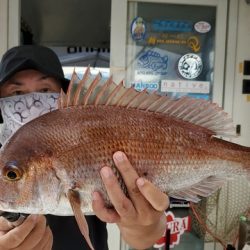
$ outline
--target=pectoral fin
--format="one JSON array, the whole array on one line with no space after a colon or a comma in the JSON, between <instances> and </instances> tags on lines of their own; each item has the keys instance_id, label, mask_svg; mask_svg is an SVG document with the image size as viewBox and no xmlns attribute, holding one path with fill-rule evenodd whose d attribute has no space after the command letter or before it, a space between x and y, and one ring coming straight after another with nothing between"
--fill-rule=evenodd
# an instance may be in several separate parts
<instances>
[{"instance_id":1,"label":"pectoral fin","mask_svg":"<svg viewBox=\"0 0 250 250\"><path fill-rule=\"evenodd\" d=\"M210 176L200 182L193 185L187 188L174 191L174 192L169 193L170 196L177 199L181 199L197 203L198 202L200 201L200 197L207 197L209 196L220 188L222 187L226 180L225 178L222 178L214 176Z\"/></svg>"},{"instance_id":2,"label":"pectoral fin","mask_svg":"<svg viewBox=\"0 0 250 250\"><path fill-rule=\"evenodd\" d=\"M91 250L94 250L94 248L91 242L89 235L89 230L87 222L85 217L81 210L81 202L79 193L76 191L71 189L69 190L68 191L67 196L71 205L73 211L78 225L81 232L89 246Z\"/></svg>"}]
</instances>

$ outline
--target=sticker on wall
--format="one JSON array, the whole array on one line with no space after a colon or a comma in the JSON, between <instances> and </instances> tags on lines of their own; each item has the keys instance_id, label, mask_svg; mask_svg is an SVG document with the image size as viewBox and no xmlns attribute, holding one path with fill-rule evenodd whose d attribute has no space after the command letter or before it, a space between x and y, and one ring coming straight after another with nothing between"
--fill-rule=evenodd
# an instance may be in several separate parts
<instances>
[{"instance_id":1,"label":"sticker on wall","mask_svg":"<svg viewBox=\"0 0 250 250\"><path fill-rule=\"evenodd\" d=\"M144 91L142 90L147 89L149 91L157 91L159 87L159 83L155 82L147 82L137 81L132 83L132 88L133 86L136 90L140 91Z\"/></svg>"},{"instance_id":2,"label":"sticker on wall","mask_svg":"<svg viewBox=\"0 0 250 250\"><path fill-rule=\"evenodd\" d=\"M211 30L211 26L208 22L204 21L200 21L196 23L195 22L194 28L197 32L202 33L206 33L210 31Z\"/></svg>"},{"instance_id":3,"label":"sticker on wall","mask_svg":"<svg viewBox=\"0 0 250 250\"><path fill-rule=\"evenodd\" d=\"M152 27L153 31L162 32L167 32L165 31L172 32L191 32L193 28L192 22L183 20L167 20L157 19L152 21Z\"/></svg>"},{"instance_id":4,"label":"sticker on wall","mask_svg":"<svg viewBox=\"0 0 250 250\"><path fill-rule=\"evenodd\" d=\"M161 80L161 92L173 92L190 93L209 94L210 92L210 82L208 81L199 81L179 80Z\"/></svg>"},{"instance_id":5,"label":"sticker on wall","mask_svg":"<svg viewBox=\"0 0 250 250\"><path fill-rule=\"evenodd\" d=\"M174 246L179 245L181 236L187 231L190 231L191 225L191 221L190 216L187 216L182 218L178 218L170 211L166 212L165 211L166 219L166 229L170 230L170 238L168 241L170 244L170 248L174 248ZM154 248L160 248L164 246L166 242L166 233L164 233L164 235L154 244Z\"/></svg>"},{"instance_id":6,"label":"sticker on wall","mask_svg":"<svg viewBox=\"0 0 250 250\"><path fill-rule=\"evenodd\" d=\"M198 52L200 51L201 47L200 42L197 36L192 36L187 39L187 44L189 48L191 48L192 51L197 53Z\"/></svg>"},{"instance_id":7,"label":"sticker on wall","mask_svg":"<svg viewBox=\"0 0 250 250\"><path fill-rule=\"evenodd\" d=\"M165 75L167 74L168 62L168 57L166 54L162 54L153 49L148 49L150 50L143 51L139 56L137 62L137 72L138 74L149 75L149 74L154 75Z\"/></svg>"},{"instance_id":8,"label":"sticker on wall","mask_svg":"<svg viewBox=\"0 0 250 250\"><path fill-rule=\"evenodd\" d=\"M155 45L153 46L162 45L171 45L186 46L190 48L192 52L198 53L201 49L201 45L200 38L197 36L192 36L180 34L162 34L162 33L158 35L150 35L148 36L146 41L148 45Z\"/></svg>"},{"instance_id":9,"label":"sticker on wall","mask_svg":"<svg viewBox=\"0 0 250 250\"><path fill-rule=\"evenodd\" d=\"M146 26L144 21L142 17L137 17L132 21L131 26L131 35L133 40L138 41L143 40L145 38L146 30Z\"/></svg>"},{"instance_id":10,"label":"sticker on wall","mask_svg":"<svg viewBox=\"0 0 250 250\"><path fill-rule=\"evenodd\" d=\"M198 55L191 53L187 54L185 54L185 55L181 57L178 63L178 70L181 76L185 78L186 79L194 79L198 77L202 71L203 65L201 58Z\"/></svg>"}]
</instances>

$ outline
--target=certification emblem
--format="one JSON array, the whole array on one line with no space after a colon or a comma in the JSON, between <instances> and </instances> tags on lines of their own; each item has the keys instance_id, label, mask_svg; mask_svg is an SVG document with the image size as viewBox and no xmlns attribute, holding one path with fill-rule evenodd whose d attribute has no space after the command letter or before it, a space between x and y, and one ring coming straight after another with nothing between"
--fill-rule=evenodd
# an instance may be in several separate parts
<instances>
[{"instance_id":1,"label":"certification emblem","mask_svg":"<svg viewBox=\"0 0 250 250\"><path fill-rule=\"evenodd\" d=\"M199 76L202 71L203 65L201 58L198 55L191 53L187 54L186 54L179 59L178 66L178 70L180 74L180 75L186 79L193 79Z\"/></svg>"}]
</instances>

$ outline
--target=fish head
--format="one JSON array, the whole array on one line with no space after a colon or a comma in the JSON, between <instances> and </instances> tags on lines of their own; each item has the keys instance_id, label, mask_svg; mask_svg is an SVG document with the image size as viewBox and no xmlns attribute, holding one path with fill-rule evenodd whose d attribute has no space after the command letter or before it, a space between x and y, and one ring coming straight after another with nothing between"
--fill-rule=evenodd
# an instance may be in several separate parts
<instances>
[{"instance_id":1,"label":"fish head","mask_svg":"<svg viewBox=\"0 0 250 250\"><path fill-rule=\"evenodd\" d=\"M52 167L53 161L50 153L47 153L34 146L34 144L30 144L31 146L24 145L20 146L15 140L13 143L8 143L7 147L4 147L0 154L0 210L11 212L34 213L52 213L58 204L60 183Z\"/></svg>"}]
</instances>

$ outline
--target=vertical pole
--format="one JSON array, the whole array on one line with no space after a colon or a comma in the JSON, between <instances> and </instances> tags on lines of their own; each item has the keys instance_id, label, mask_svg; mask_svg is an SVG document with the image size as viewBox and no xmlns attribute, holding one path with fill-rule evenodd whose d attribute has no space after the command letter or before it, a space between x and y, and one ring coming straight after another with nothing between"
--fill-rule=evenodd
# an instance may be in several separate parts
<instances>
[{"instance_id":1,"label":"vertical pole","mask_svg":"<svg viewBox=\"0 0 250 250\"><path fill-rule=\"evenodd\" d=\"M166 233L165 236L166 240L165 245L165 250L170 250L170 237L171 237L170 233L170 229L166 229Z\"/></svg>"},{"instance_id":2,"label":"vertical pole","mask_svg":"<svg viewBox=\"0 0 250 250\"><path fill-rule=\"evenodd\" d=\"M20 41L20 0L0 0L0 59L2 56L8 48L19 45Z\"/></svg>"},{"instance_id":3,"label":"vertical pole","mask_svg":"<svg viewBox=\"0 0 250 250\"><path fill-rule=\"evenodd\" d=\"M0 59L6 50L7 50L8 46L8 0L0 0Z\"/></svg>"}]
</instances>

